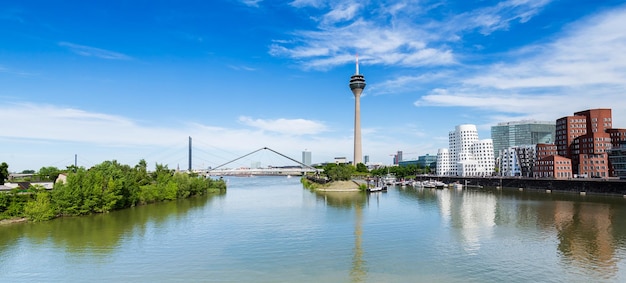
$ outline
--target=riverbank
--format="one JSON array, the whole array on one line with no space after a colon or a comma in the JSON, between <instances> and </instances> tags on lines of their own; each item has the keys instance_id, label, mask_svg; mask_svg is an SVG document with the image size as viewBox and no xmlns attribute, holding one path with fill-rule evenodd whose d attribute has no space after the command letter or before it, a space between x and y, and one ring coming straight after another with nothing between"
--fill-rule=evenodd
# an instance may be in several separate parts
<instances>
[{"instance_id":1,"label":"riverbank","mask_svg":"<svg viewBox=\"0 0 626 283\"><path fill-rule=\"evenodd\" d=\"M322 185L315 190L327 192L333 191L342 192L360 191L359 186L356 182L352 181L334 181L336 182L332 182Z\"/></svg>"},{"instance_id":2,"label":"riverbank","mask_svg":"<svg viewBox=\"0 0 626 283\"><path fill-rule=\"evenodd\" d=\"M301 178L301 182L305 188L312 190L324 192L355 192L361 191L360 186L357 182L353 181L334 181L321 184L316 182L311 181L306 178Z\"/></svg>"},{"instance_id":3,"label":"riverbank","mask_svg":"<svg viewBox=\"0 0 626 283\"><path fill-rule=\"evenodd\" d=\"M29 220L26 218L23 217L19 218L13 218L0 220L0 226L4 225L8 225L11 224L27 222Z\"/></svg>"}]
</instances>

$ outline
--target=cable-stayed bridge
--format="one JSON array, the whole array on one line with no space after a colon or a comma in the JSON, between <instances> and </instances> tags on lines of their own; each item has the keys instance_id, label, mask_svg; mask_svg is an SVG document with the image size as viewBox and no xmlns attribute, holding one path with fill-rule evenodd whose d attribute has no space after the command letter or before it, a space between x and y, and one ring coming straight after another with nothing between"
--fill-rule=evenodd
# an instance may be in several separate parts
<instances>
[{"instance_id":1,"label":"cable-stayed bridge","mask_svg":"<svg viewBox=\"0 0 626 283\"><path fill-rule=\"evenodd\" d=\"M318 173L323 170L312 167L274 150L267 147L263 147L252 152L236 158L225 163L215 167L215 168L203 170L194 170L194 172L207 176L256 176L261 175L268 176L277 175L282 176L303 175L307 173ZM270 166L263 168L253 168L247 167L227 168L226 166L246 157L263 150L266 150L294 162L298 164L298 166Z\"/></svg>"}]
</instances>

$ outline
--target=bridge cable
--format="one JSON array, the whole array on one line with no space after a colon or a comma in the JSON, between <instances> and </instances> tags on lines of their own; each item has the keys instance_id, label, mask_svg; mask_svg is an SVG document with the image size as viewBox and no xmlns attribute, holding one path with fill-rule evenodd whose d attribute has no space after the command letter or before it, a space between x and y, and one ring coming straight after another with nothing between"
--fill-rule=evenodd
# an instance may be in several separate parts
<instances>
[{"instance_id":1,"label":"bridge cable","mask_svg":"<svg viewBox=\"0 0 626 283\"><path fill-rule=\"evenodd\" d=\"M267 147L263 147L254 151L237 158L226 163L220 165L216 167L209 170L207 171L209 172L217 169L223 166L227 165L236 161L243 158L265 149L269 150L279 155L297 163L305 167L307 167L313 169L316 171L316 172L320 170L316 168L298 161L283 154L271 149Z\"/></svg>"}]
</instances>

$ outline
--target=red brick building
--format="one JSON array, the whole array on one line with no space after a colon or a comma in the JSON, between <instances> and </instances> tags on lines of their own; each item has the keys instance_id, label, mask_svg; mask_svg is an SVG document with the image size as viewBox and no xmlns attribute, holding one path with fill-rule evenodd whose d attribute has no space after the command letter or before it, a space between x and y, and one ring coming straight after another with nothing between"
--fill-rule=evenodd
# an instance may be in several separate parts
<instances>
[{"instance_id":1,"label":"red brick building","mask_svg":"<svg viewBox=\"0 0 626 283\"><path fill-rule=\"evenodd\" d=\"M539 160L546 157L553 155L558 155L558 150L556 145L554 144L537 144L536 147L536 159Z\"/></svg>"},{"instance_id":2,"label":"red brick building","mask_svg":"<svg viewBox=\"0 0 626 283\"><path fill-rule=\"evenodd\" d=\"M547 178L564 179L568 179L573 177L572 172L572 164L570 159L568 158L557 155L552 155L539 159L535 162L535 166L533 168L533 177L538 178Z\"/></svg>"},{"instance_id":3,"label":"red brick building","mask_svg":"<svg viewBox=\"0 0 626 283\"><path fill-rule=\"evenodd\" d=\"M609 168L607 151L612 148L610 130L612 127L612 116L611 109L591 109L574 113L574 116L568 116L558 119L556 123L556 129L555 142L559 155L571 159L572 169L572 173L584 176L595 177L609 177L610 168Z\"/></svg>"}]
</instances>

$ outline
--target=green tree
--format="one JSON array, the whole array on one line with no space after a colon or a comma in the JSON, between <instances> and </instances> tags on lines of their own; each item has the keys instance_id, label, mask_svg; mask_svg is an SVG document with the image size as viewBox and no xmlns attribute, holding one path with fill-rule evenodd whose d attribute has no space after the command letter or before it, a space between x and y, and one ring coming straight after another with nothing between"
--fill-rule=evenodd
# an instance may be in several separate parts
<instances>
[{"instance_id":1,"label":"green tree","mask_svg":"<svg viewBox=\"0 0 626 283\"><path fill-rule=\"evenodd\" d=\"M55 181L58 176L61 172L58 168L51 166L47 166L49 167L43 167L39 170L38 175L40 176L41 180Z\"/></svg>"},{"instance_id":2,"label":"green tree","mask_svg":"<svg viewBox=\"0 0 626 283\"><path fill-rule=\"evenodd\" d=\"M340 164L328 163L324 168L324 174L332 181L345 181L350 180L355 169L352 165L344 164Z\"/></svg>"},{"instance_id":3,"label":"green tree","mask_svg":"<svg viewBox=\"0 0 626 283\"><path fill-rule=\"evenodd\" d=\"M2 162L0 165L0 185L3 185L5 180L9 177L8 167L9 167L7 163L6 162Z\"/></svg>"},{"instance_id":4,"label":"green tree","mask_svg":"<svg viewBox=\"0 0 626 283\"><path fill-rule=\"evenodd\" d=\"M36 192L35 199L27 202L24 207L24 215L30 220L35 222L44 221L51 219L55 216L56 213L50 200L50 194L44 190L40 190L42 191Z\"/></svg>"},{"instance_id":5,"label":"green tree","mask_svg":"<svg viewBox=\"0 0 626 283\"><path fill-rule=\"evenodd\" d=\"M356 167L356 170L357 172L366 173L368 172L367 166L364 166L366 165L362 163L358 163Z\"/></svg>"}]
</instances>

